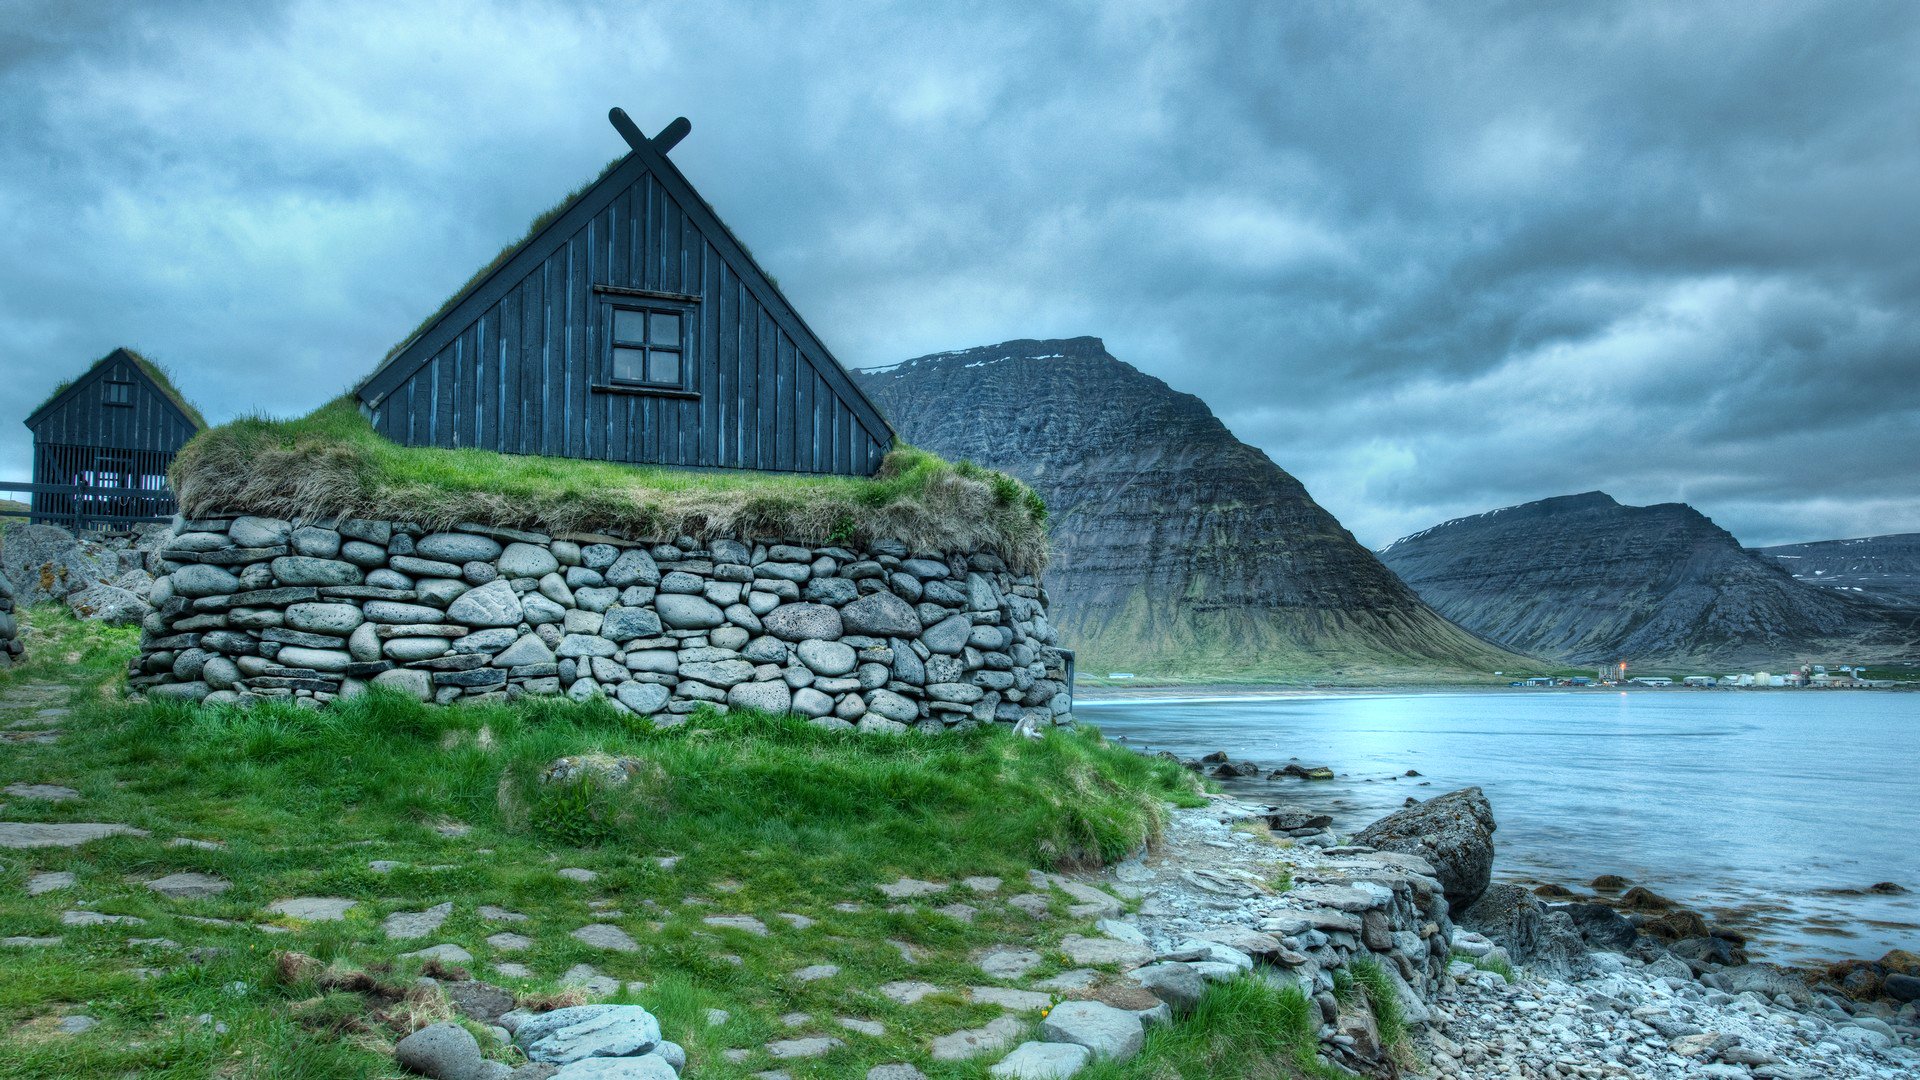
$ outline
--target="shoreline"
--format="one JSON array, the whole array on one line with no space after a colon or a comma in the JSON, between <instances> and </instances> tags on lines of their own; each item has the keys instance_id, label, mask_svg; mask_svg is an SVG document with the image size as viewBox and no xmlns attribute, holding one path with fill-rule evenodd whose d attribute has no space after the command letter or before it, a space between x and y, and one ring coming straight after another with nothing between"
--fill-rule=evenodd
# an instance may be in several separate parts
<instances>
[{"instance_id":1,"label":"shoreline","mask_svg":"<svg viewBox=\"0 0 1920 1080\"><path fill-rule=\"evenodd\" d=\"M1159 701L1183 701L1192 703L1215 701L1279 700L1312 697L1466 695L1498 691L1530 695L1620 693L1638 694L1776 692L1857 693L1920 692L1920 683L1885 687L1690 687L1678 685L1663 687L1628 685L1576 687L1512 687L1501 683L1385 683L1369 685L1304 685L1277 683L1140 684L1117 687L1109 683L1090 684L1078 679L1072 691L1076 703L1111 704L1148 703Z\"/></svg>"}]
</instances>

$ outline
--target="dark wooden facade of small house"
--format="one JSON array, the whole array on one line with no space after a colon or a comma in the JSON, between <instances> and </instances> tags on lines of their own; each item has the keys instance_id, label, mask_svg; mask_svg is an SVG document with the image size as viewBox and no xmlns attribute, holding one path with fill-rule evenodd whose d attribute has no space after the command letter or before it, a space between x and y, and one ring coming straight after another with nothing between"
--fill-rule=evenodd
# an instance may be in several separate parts
<instances>
[{"instance_id":1,"label":"dark wooden facade of small house","mask_svg":"<svg viewBox=\"0 0 1920 1080\"><path fill-rule=\"evenodd\" d=\"M35 522L79 528L121 526L141 521L165 520L177 507L166 476L177 451L206 425L198 412L182 398L164 374L130 349L116 349L52 396L24 421L33 433L34 453L30 517Z\"/></svg>"},{"instance_id":2,"label":"dark wooden facade of small house","mask_svg":"<svg viewBox=\"0 0 1920 1080\"><path fill-rule=\"evenodd\" d=\"M355 389L360 405L382 436L410 446L456 447L645 464L866 476L876 471L894 436L886 420L666 155L690 128L683 117L649 140L616 108L611 117L631 151L460 294Z\"/></svg>"}]
</instances>

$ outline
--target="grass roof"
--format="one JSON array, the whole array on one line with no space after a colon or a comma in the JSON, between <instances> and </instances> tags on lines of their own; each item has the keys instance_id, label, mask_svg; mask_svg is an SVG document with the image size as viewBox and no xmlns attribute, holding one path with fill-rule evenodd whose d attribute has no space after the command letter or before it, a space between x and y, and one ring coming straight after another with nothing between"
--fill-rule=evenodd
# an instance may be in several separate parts
<instances>
[{"instance_id":1,"label":"grass roof","mask_svg":"<svg viewBox=\"0 0 1920 1080\"><path fill-rule=\"evenodd\" d=\"M433 528L467 521L552 532L604 532L640 540L724 536L791 538L801 542L854 544L892 537L918 550L991 551L1019 570L1038 572L1046 560L1045 505L1035 492L1011 477L965 462L955 464L910 446L896 445L873 478L676 469L492 452L399 446L376 433L349 394L297 420L242 419L202 433L184 447L172 467L172 484L188 517L250 512L285 518L360 517L415 522Z\"/></svg>"},{"instance_id":2,"label":"grass roof","mask_svg":"<svg viewBox=\"0 0 1920 1080\"><path fill-rule=\"evenodd\" d=\"M202 430L208 426L204 416L179 390L165 367L133 350L124 347L116 349L93 363L79 376L62 380L29 414L38 411L74 385L79 379L111 358L116 353L124 353L141 369L160 391L166 397Z\"/></svg>"}]
</instances>

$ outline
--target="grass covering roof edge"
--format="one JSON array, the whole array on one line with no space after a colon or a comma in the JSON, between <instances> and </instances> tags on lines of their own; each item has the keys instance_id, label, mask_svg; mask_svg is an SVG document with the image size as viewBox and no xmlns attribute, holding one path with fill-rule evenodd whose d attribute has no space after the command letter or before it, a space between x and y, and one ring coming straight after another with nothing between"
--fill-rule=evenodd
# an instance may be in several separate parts
<instances>
[{"instance_id":1,"label":"grass covering roof edge","mask_svg":"<svg viewBox=\"0 0 1920 1080\"><path fill-rule=\"evenodd\" d=\"M350 393L297 420L243 418L203 432L181 449L170 477L184 515L197 518L246 512L290 519L353 517L413 522L431 528L468 522L549 532L601 532L641 540L723 536L785 538L812 544L850 544L894 538L920 551L992 552L1018 571L1038 573L1047 561L1046 507L1036 492L1011 476L896 443L873 477L683 469L460 449L402 447L376 433Z\"/></svg>"},{"instance_id":2,"label":"grass covering roof edge","mask_svg":"<svg viewBox=\"0 0 1920 1080\"><path fill-rule=\"evenodd\" d=\"M122 352L135 363L162 394L199 428L204 429L208 427L205 417L180 391L165 367L131 348L118 347L91 364L80 375L60 381L42 402L29 411L29 416L40 411L92 371Z\"/></svg>"}]
</instances>

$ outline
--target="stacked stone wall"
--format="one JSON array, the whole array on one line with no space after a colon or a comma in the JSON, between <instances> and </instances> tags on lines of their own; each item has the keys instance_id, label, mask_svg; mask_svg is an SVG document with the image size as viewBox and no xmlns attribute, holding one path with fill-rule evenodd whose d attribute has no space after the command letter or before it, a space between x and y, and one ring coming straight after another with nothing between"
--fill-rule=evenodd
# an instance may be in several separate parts
<instances>
[{"instance_id":1,"label":"stacked stone wall","mask_svg":"<svg viewBox=\"0 0 1920 1080\"><path fill-rule=\"evenodd\" d=\"M219 703L285 698L323 702L383 685L438 704L562 693L579 700L603 695L614 707L666 723L703 705L798 712L823 725L882 731L991 723L1068 723L1071 697L1040 582L986 553L911 552L900 542L874 541L866 551L741 538L647 542L596 535L560 536L471 524L438 531L387 521L298 522L243 516L178 522L155 553L156 577L129 686L145 694Z\"/></svg>"},{"instance_id":2,"label":"stacked stone wall","mask_svg":"<svg viewBox=\"0 0 1920 1080\"><path fill-rule=\"evenodd\" d=\"M22 644L18 639L18 629L13 590L4 575L0 575L0 671L9 668L20 658L23 651Z\"/></svg>"}]
</instances>

